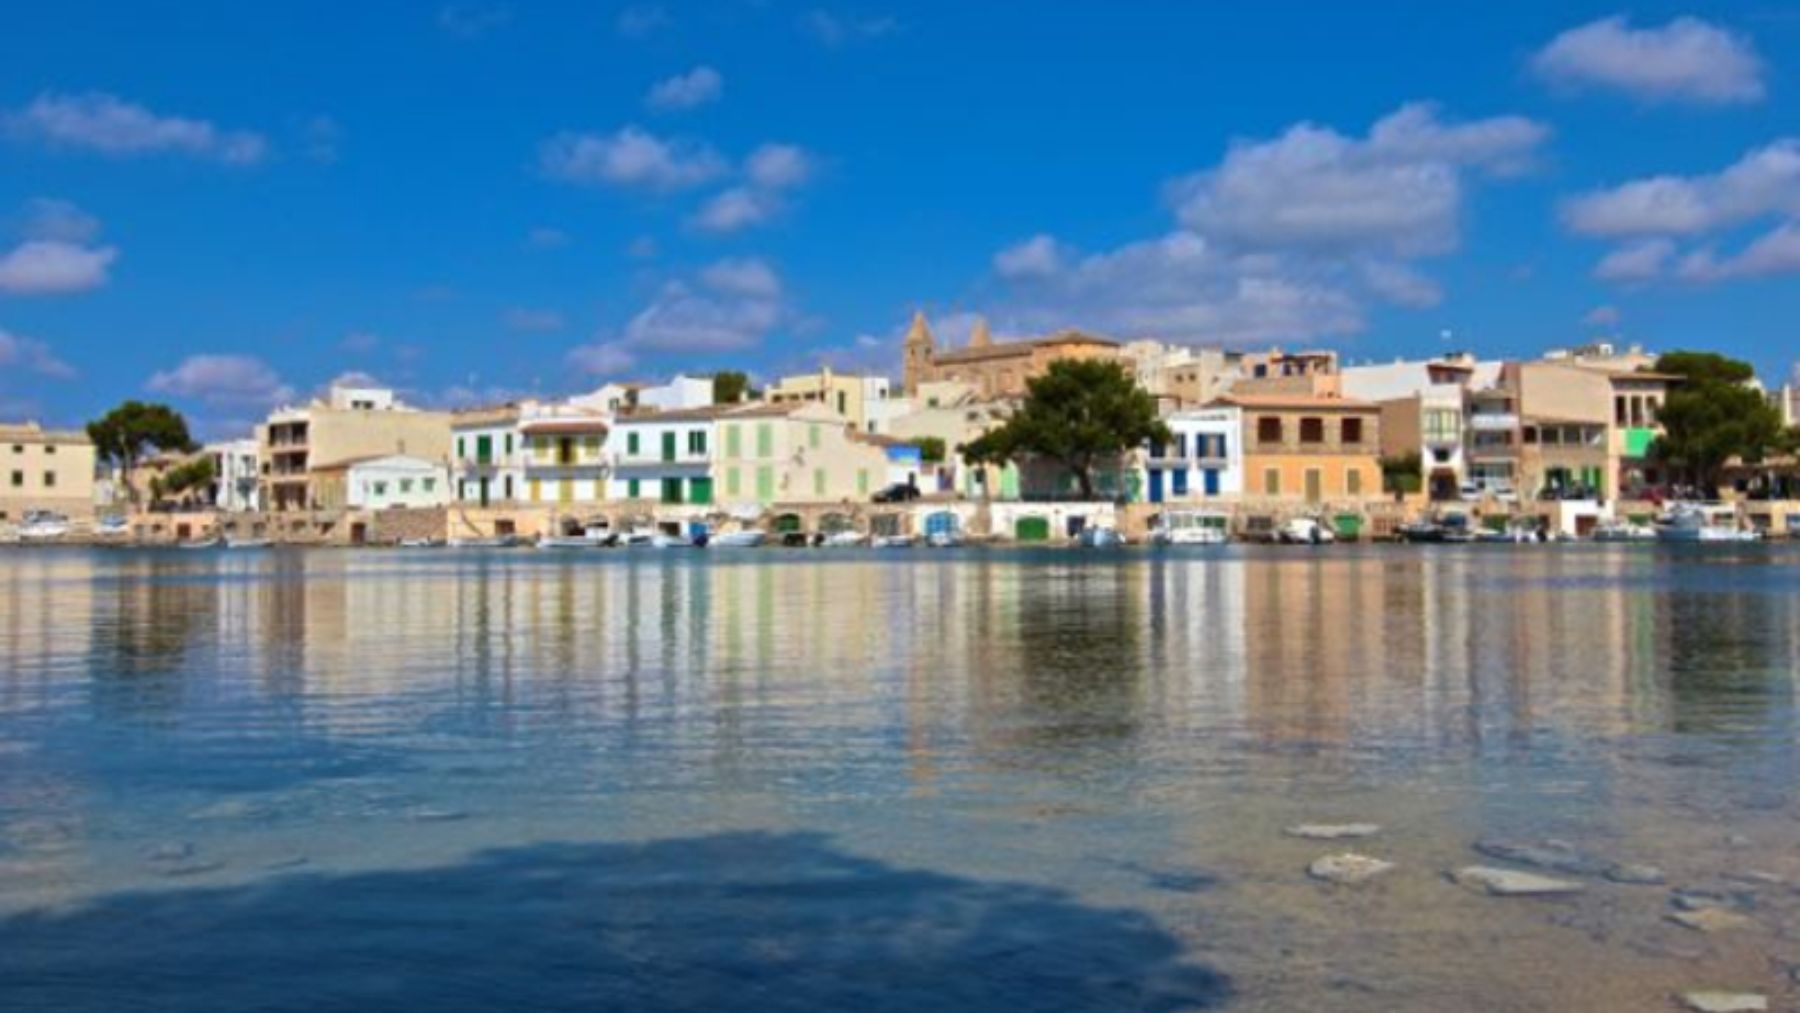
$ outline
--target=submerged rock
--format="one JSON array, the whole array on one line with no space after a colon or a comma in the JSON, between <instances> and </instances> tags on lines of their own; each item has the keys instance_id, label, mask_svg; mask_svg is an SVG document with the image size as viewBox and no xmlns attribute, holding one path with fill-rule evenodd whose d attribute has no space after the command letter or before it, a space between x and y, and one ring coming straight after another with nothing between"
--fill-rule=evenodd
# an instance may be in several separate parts
<instances>
[{"instance_id":1,"label":"submerged rock","mask_svg":"<svg viewBox=\"0 0 1800 1013\"><path fill-rule=\"evenodd\" d=\"M1468 889L1494 896L1552 896L1567 895L1581 892L1584 888L1581 884L1554 879L1536 874L1492 867L1468 866L1451 873L1451 880Z\"/></svg>"},{"instance_id":2,"label":"submerged rock","mask_svg":"<svg viewBox=\"0 0 1800 1013\"><path fill-rule=\"evenodd\" d=\"M1600 876L1615 867L1613 862L1581 852L1565 842L1549 841L1537 843L1490 839L1476 841L1472 848L1484 856L1523 866L1574 875Z\"/></svg>"},{"instance_id":3,"label":"submerged rock","mask_svg":"<svg viewBox=\"0 0 1800 1013\"><path fill-rule=\"evenodd\" d=\"M1360 885L1392 871L1397 866L1393 863L1358 854L1347 852L1324 856L1314 861L1308 868L1308 874L1314 878L1342 885Z\"/></svg>"},{"instance_id":4,"label":"submerged rock","mask_svg":"<svg viewBox=\"0 0 1800 1013\"><path fill-rule=\"evenodd\" d=\"M1654 866L1634 863L1622 863L1613 866L1606 871L1605 877L1614 882L1629 885L1660 885L1666 882L1666 877L1662 870Z\"/></svg>"},{"instance_id":5,"label":"submerged rock","mask_svg":"<svg viewBox=\"0 0 1800 1013\"><path fill-rule=\"evenodd\" d=\"M1696 1013L1752 1013L1769 1010L1768 998L1760 994L1714 990L1700 990L1680 994L1682 1005Z\"/></svg>"},{"instance_id":6,"label":"submerged rock","mask_svg":"<svg viewBox=\"0 0 1800 1013\"><path fill-rule=\"evenodd\" d=\"M1700 932L1711 933L1736 930L1750 927L1755 924L1750 918L1732 911L1717 907L1704 907L1695 910L1677 911L1668 916L1669 920L1684 927Z\"/></svg>"},{"instance_id":7,"label":"submerged rock","mask_svg":"<svg viewBox=\"0 0 1800 1013\"><path fill-rule=\"evenodd\" d=\"M1382 828L1378 824L1368 823L1350 823L1336 824L1308 823L1288 827L1284 832L1289 836L1313 840L1334 840L1367 838L1379 834Z\"/></svg>"}]
</instances>

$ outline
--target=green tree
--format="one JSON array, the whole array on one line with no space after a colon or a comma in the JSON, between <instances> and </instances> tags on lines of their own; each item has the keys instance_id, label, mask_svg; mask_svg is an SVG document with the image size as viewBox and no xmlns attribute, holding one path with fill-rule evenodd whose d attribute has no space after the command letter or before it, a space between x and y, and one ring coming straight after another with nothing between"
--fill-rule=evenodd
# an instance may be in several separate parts
<instances>
[{"instance_id":1,"label":"green tree","mask_svg":"<svg viewBox=\"0 0 1800 1013\"><path fill-rule=\"evenodd\" d=\"M203 490L212 483L215 477L214 460L209 456L200 456L170 468L161 478L161 495L178 496L189 492Z\"/></svg>"},{"instance_id":2,"label":"green tree","mask_svg":"<svg viewBox=\"0 0 1800 1013\"><path fill-rule=\"evenodd\" d=\"M146 453L153 450L169 450L190 451L196 448L183 417L167 405L127 400L87 426L87 432L101 461L116 465L127 479L127 494L135 504L137 491L129 486L129 478L133 469Z\"/></svg>"},{"instance_id":3,"label":"green tree","mask_svg":"<svg viewBox=\"0 0 1800 1013\"><path fill-rule=\"evenodd\" d=\"M1073 475L1084 498L1094 498L1093 468L1102 461L1149 442L1169 442L1173 436L1158 417L1154 398L1137 385L1130 373L1114 362L1068 360L1052 363L1044 374L1028 382L1027 395L1019 409L1002 424L963 447L963 458L972 465L994 464L1034 457L1054 461Z\"/></svg>"},{"instance_id":4,"label":"green tree","mask_svg":"<svg viewBox=\"0 0 1800 1013\"><path fill-rule=\"evenodd\" d=\"M732 404L746 400L752 393L748 376L744 371L729 370L716 373L713 377L713 404Z\"/></svg>"},{"instance_id":5,"label":"green tree","mask_svg":"<svg viewBox=\"0 0 1800 1013\"><path fill-rule=\"evenodd\" d=\"M1764 453L1780 445L1783 435L1779 413L1751 383L1755 376L1752 365L1711 352L1674 351L1658 358L1655 371L1680 376L1683 380L1671 389L1657 415L1665 434L1653 445L1653 454L1685 474L1704 489L1716 489L1724 462L1735 456L1750 461L1760 460Z\"/></svg>"},{"instance_id":6,"label":"green tree","mask_svg":"<svg viewBox=\"0 0 1800 1013\"><path fill-rule=\"evenodd\" d=\"M1387 492L1416 493L1421 489L1423 484L1421 455L1414 452L1380 459L1380 465L1382 470L1384 487Z\"/></svg>"},{"instance_id":7,"label":"green tree","mask_svg":"<svg viewBox=\"0 0 1800 1013\"><path fill-rule=\"evenodd\" d=\"M920 452L921 460L925 463L936 464L944 462L948 453L946 443L941 437L927 436L914 441Z\"/></svg>"}]
</instances>

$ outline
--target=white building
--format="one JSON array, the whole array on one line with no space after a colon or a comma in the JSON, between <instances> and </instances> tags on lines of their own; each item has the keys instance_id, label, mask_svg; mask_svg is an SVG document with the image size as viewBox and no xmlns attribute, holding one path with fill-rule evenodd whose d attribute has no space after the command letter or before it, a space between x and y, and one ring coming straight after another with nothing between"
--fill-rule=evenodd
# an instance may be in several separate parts
<instances>
[{"instance_id":1,"label":"white building","mask_svg":"<svg viewBox=\"0 0 1800 1013\"><path fill-rule=\"evenodd\" d=\"M327 509L340 508L379 510L394 508L428 508L442 506L449 502L450 493L447 469L441 464L404 455L389 455L348 461L329 469L320 469L321 473L337 472L334 476L320 475L321 497Z\"/></svg>"},{"instance_id":2,"label":"white building","mask_svg":"<svg viewBox=\"0 0 1800 1013\"><path fill-rule=\"evenodd\" d=\"M711 505L714 501L712 464L717 444L717 419L725 409L710 407L617 417L607 443L606 462L609 467L607 491L609 498L667 505Z\"/></svg>"},{"instance_id":3,"label":"white building","mask_svg":"<svg viewBox=\"0 0 1800 1013\"><path fill-rule=\"evenodd\" d=\"M212 458L214 475L210 497L212 504L219 510L230 513L254 512L262 509L258 456L260 451L256 439L247 438L206 445L204 451Z\"/></svg>"},{"instance_id":4,"label":"white building","mask_svg":"<svg viewBox=\"0 0 1800 1013\"><path fill-rule=\"evenodd\" d=\"M1473 440L1469 419L1478 409L1469 392L1491 388L1500 378L1501 362L1478 362L1472 355L1460 354L1433 359L1344 367L1339 375L1343 396L1377 403L1381 409L1381 452L1384 458L1418 454L1424 490L1435 500L1458 499L1469 486L1497 486L1502 479L1484 470L1478 480L1468 456Z\"/></svg>"},{"instance_id":5,"label":"white building","mask_svg":"<svg viewBox=\"0 0 1800 1013\"><path fill-rule=\"evenodd\" d=\"M457 501L485 506L497 502L511 502L521 497L524 487L522 441L519 428L523 407L517 403L459 410L451 418L453 482L453 495Z\"/></svg>"},{"instance_id":6,"label":"white building","mask_svg":"<svg viewBox=\"0 0 1800 1013\"><path fill-rule=\"evenodd\" d=\"M1198 502L1240 496L1244 487L1243 448L1241 444L1241 410L1233 406L1178 411L1163 419L1175 438L1169 445L1150 447L1144 459L1144 490L1149 503Z\"/></svg>"}]
</instances>

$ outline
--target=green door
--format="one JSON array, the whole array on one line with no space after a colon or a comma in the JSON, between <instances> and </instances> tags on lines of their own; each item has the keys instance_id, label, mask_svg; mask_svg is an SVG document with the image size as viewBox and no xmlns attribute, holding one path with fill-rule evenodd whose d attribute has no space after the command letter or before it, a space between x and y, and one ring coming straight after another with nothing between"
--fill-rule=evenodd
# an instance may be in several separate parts
<instances>
[{"instance_id":1,"label":"green door","mask_svg":"<svg viewBox=\"0 0 1800 1013\"><path fill-rule=\"evenodd\" d=\"M1050 526L1048 518L1037 516L1025 516L1017 519L1015 523L1015 536L1018 541L1025 542L1047 541L1050 533Z\"/></svg>"},{"instance_id":2,"label":"green door","mask_svg":"<svg viewBox=\"0 0 1800 1013\"><path fill-rule=\"evenodd\" d=\"M671 462L676 460L677 434L672 431L662 433L661 449L663 462Z\"/></svg>"},{"instance_id":3,"label":"green door","mask_svg":"<svg viewBox=\"0 0 1800 1013\"><path fill-rule=\"evenodd\" d=\"M713 480L709 477L698 477L691 480L690 485L690 501L695 504L702 505L708 505L712 503L713 499L712 491L713 487Z\"/></svg>"}]
</instances>

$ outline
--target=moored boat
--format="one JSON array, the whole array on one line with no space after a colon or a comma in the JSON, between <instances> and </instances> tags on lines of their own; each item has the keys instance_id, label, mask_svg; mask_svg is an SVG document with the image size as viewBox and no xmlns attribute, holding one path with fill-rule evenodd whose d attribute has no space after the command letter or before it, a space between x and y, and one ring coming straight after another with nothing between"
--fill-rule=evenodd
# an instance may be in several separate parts
<instances>
[{"instance_id":1,"label":"moored boat","mask_svg":"<svg viewBox=\"0 0 1800 1013\"><path fill-rule=\"evenodd\" d=\"M1678 543L1727 543L1757 541L1760 536L1757 532L1740 528L1737 523L1735 507L1689 503L1680 503L1672 506L1656 523L1655 536L1662 541Z\"/></svg>"},{"instance_id":2,"label":"moored boat","mask_svg":"<svg viewBox=\"0 0 1800 1013\"><path fill-rule=\"evenodd\" d=\"M1276 532L1276 540L1283 544L1298 544L1321 545L1334 543L1336 539L1332 531L1317 518L1301 517L1288 520Z\"/></svg>"},{"instance_id":3,"label":"moored boat","mask_svg":"<svg viewBox=\"0 0 1800 1013\"><path fill-rule=\"evenodd\" d=\"M1104 525L1089 525L1082 528L1077 537L1077 544L1084 548L1118 548L1126 545L1126 539L1116 528Z\"/></svg>"},{"instance_id":4,"label":"moored boat","mask_svg":"<svg viewBox=\"0 0 1800 1013\"><path fill-rule=\"evenodd\" d=\"M722 548L753 548L763 545L767 535L760 529L747 527L711 535L706 543L709 547Z\"/></svg>"},{"instance_id":5,"label":"moored boat","mask_svg":"<svg viewBox=\"0 0 1800 1013\"><path fill-rule=\"evenodd\" d=\"M1222 545L1229 540L1229 515L1221 511L1201 510L1163 511L1153 519L1150 538L1154 544L1174 546L1187 545Z\"/></svg>"}]
</instances>

